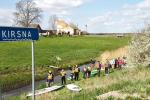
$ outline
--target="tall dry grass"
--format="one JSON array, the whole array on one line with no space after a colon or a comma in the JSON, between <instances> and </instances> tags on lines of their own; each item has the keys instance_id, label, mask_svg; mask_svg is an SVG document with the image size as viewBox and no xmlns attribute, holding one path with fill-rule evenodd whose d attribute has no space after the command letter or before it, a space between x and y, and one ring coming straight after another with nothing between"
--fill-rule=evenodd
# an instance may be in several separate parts
<instances>
[{"instance_id":1,"label":"tall dry grass","mask_svg":"<svg viewBox=\"0 0 150 100\"><path fill-rule=\"evenodd\" d=\"M128 46L126 46L124 47L118 48L117 50L107 51L106 51L103 53L102 53L99 57L95 58L103 63L106 63L106 59L114 59L120 57L127 57L128 55Z\"/></svg>"}]
</instances>

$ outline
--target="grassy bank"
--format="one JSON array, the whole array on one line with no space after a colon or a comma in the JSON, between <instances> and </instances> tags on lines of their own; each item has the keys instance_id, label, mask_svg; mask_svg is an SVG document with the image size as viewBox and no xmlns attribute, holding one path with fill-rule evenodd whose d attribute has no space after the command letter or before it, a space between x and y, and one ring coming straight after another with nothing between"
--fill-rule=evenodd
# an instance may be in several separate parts
<instances>
[{"instance_id":1,"label":"grassy bank","mask_svg":"<svg viewBox=\"0 0 150 100\"><path fill-rule=\"evenodd\" d=\"M143 99L145 100L149 100L150 96L150 68L130 68L126 69L120 70L115 70L108 76L104 76L104 75L99 78L100 77L94 77L86 80L80 79L80 81L74 83L76 84L83 88L83 90L79 93L74 93L70 91L65 88L61 90L58 91L45 94L36 97L36 100L97 100L98 96L99 96L106 93L111 92L119 91L120 94L122 94L118 97L115 96L117 95L111 96L106 96L106 98L102 98L102 100L139 100ZM32 98L27 99L26 97L25 99L25 94L22 95L18 97L11 98L11 100L29 100ZM118 99L120 98L124 96L122 95L128 95L122 99ZM10 99L5 99L8 100Z\"/></svg>"},{"instance_id":2,"label":"grassy bank","mask_svg":"<svg viewBox=\"0 0 150 100\"><path fill-rule=\"evenodd\" d=\"M59 91L51 94L46 94L46 97L50 98L50 97L54 99L55 100L97 100L97 96L107 93L111 91L119 91L123 94L131 94L124 99L129 100L136 100L147 99L149 98L150 90L150 86L149 88L150 82L150 68L134 68L132 69L118 70L111 74L110 75L109 77L103 76L105 77L98 78L98 77L87 80L86 81L84 80L81 81L76 83L77 84L82 87L83 87L83 91L80 93L74 94L76 93L71 93L70 91L66 90ZM109 100L114 100L119 99L112 96L105 97ZM44 94L43 96L37 97L37 100L39 100L43 98L45 98ZM134 94L137 94L137 97L133 97ZM49 95L53 95L53 97L51 96ZM48 100L47 98L44 100ZM120 97L123 96L122 94ZM102 99L104 100L104 98Z\"/></svg>"},{"instance_id":3,"label":"grassy bank","mask_svg":"<svg viewBox=\"0 0 150 100\"><path fill-rule=\"evenodd\" d=\"M35 57L36 75L36 79L38 80L43 79L48 69L47 65L59 65L59 67L65 67L69 65L77 64L82 63L89 61L90 58L94 58L98 56L101 53L106 50L110 50L118 48L128 44L128 42L130 38L126 37L125 38L107 37L63 37L45 38L44 37L40 38L40 40L35 42ZM31 81L31 43L29 42L12 42L8 43L0 43L0 72L0 83L2 86L3 90L8 90L10 89L19 87L23 85L29 84ZM56 60L56 56L59 56L62 60L58 63Z\"/></svg>"}]
</instances>

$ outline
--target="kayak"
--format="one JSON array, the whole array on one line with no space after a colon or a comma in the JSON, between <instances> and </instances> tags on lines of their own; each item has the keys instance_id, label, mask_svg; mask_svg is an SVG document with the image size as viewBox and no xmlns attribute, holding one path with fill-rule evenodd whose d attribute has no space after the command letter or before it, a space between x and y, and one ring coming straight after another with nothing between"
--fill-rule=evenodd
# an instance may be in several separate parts
<instances>
[{"instance_id":1,"label":"kayak","mask_svg":"<svg viewBox=\"0 0 150 100\"><path fill-rule=\"evenodd\" d=\"M67 76L67 80L71 80L72 79L70 75L68 78ZM73 75L73 80L75 78Z\"/></svg>"},{"instance_id":2,"label":"kayak","mask_svg":"<svg viewBox=\"0 0 150 100\"><path fill-rule=\"evenodd\" d=\"M73 84L69 84L65 86L68 87L66 88L72 91L77 92L78 92L82 90L83 89L78 86Z\"/></svg>"},{"instance_id":3,"label":"kayak","mask_svg":"<svg viewBox=\"0 0 150 100\"><path fill-rule=\"evenodd\" d=\"M67 80L71 80L71 77L68 77Z\"/></svg>"},{"instance_id":4,"label":"kayak","mask_svg":"<svg viewBox=\"0 0 150 100\"><path fill-rule=\"evenodd\" d=\"M53 66L49 66L50 68L54 68L58 69L60 67Z\"/></svg>"},{"instance_id":5,"label":"kayak","mask_svg":"<svg viewBox=\"0 0 150 100\"><path fill-rule=\"evenodd\" d=\"M50 87L38 90L35 91L35 94L36 96L39 95L50 92L57 90L58 90L64 87L65 86L52 86ZM28 97L32 96L32 92L31 92L27 94L27 98Z\"/></svg>"},{"instance_id":6,"label":"kayak","mask_svg":"<svg viewBox=\"0 0 150 100\"><path fill-rule=\"evenodd\" d=\"M92 70L91 73L91 77L95 76L98 72L98 70Z\"/></svg>"}]
</instances>

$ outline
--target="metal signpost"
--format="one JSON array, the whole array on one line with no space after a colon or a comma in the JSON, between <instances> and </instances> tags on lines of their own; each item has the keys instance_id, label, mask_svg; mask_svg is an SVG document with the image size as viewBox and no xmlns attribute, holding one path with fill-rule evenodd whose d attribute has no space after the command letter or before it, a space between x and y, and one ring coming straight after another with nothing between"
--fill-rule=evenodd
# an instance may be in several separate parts
<instances>
[{"instance_id":1,"label":"metal signpost","mask_svg":"<svg viewBox=\"0 0 150 100\"><path fill-rule=\"evenodd\" d=\"M2 100L2 96L1 85L0 86L0 100Z\"/></svg>"},{"instance_id":2,"label":"metal signpost","mask_svg":"<svg viewBox=\"0 0 150 100\"><path fill-rule=\"evenodd\" d=\"M0 27L0 40L1 42L4 41L2 42L6 41L4 42L9 41L32 41L32 100L35 100L35 77L34 62L34 40L38 40L39 38L39 36L38 29L34 28L29 28L13 27Z\"/></svg>"}]
</instances>

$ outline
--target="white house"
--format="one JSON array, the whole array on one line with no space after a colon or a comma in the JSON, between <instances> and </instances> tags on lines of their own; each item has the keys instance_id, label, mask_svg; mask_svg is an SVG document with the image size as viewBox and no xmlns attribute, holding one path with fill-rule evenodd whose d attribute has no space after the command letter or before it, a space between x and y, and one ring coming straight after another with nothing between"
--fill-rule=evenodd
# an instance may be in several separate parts
<instances>
[{"instance_id":1,"label":"white house","mask_svg":"<svg viewBox=\"0 0 150 100\"><path fill-rule=\"evenodd\" d=\"M62 34L75 35L79 35L80 33L77 34L77 32L79 32L79 30L77 26L76 28L75 25L71 25L67 23L63 20L57 20L56 22L57 32L57 36L59 34L64 35ZM78 30L78 31L77 31L77 30Z\"/></svg>"}]
</instances>

